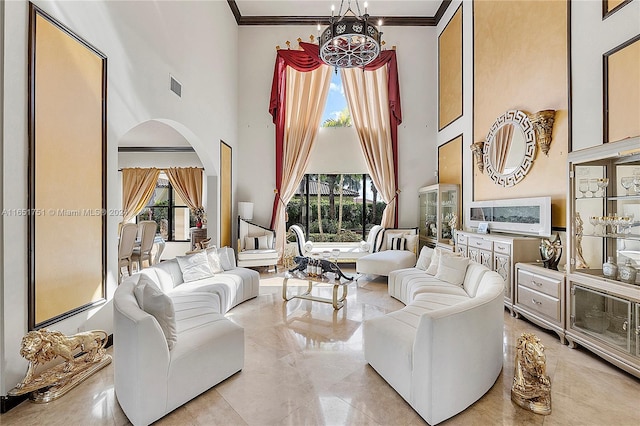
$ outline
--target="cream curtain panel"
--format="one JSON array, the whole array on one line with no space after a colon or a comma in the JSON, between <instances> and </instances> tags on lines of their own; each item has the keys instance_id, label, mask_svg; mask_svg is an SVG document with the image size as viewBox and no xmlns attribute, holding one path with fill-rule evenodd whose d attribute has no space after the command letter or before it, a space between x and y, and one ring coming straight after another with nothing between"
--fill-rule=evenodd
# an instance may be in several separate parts
<instances>
[{"instance_id":1,"label":"cream curtain panel","mask_svg":"<svg viewBox=\"0 0 640 426\"><path fill-rule=\"evenodd\" d=\"M323 65L313 71L307 72L298 72L291 67L287 67L287 78L283 163L282 183L279 196L280 200L275 214L276 248L281 255L284 251L286 236L286 205L294 195L298 185L304 175L309 162L311 150L318 131L330 84L331 67Z\"/></svg>"},{"instance_id":2,"label":"cream curtain panel","mask_svg":"<svg viewBox=\"0 0 640 426\"><path fill-rule=\"evenodd\" d=\"M154 192L160 171L158 168L126 168L122 170L123 176L123 222L127 222L132 219L144 208Z\"/></svg>"},{"instance_id":3,"label":"cream curtain panel","mask_svg":"<svg viewBox=\"0 0 640 426\"><path fill-rule=\"evenodd\" d=\"M341 69L343 83L348 104L356 131L357 131L369 174L381 197L387 205L383 213L381 223L382 227L394 227L396 204L396 193L392 143L389 116L388 82L387 67L383 66L374 71L364 71L358 68L346 69Z\"/></svg>"},{"instance_id":4,"label":"cream curtain panel","mask_svg":"<svg viewBox=\"0 0 640 426\"><path fill-rule=\"evenodd\" d=\"M173 188L184 201L191 210L203 208L202 201L202 169L198 168L167 168L165 171Z\"/></svg>"}]
</instances>

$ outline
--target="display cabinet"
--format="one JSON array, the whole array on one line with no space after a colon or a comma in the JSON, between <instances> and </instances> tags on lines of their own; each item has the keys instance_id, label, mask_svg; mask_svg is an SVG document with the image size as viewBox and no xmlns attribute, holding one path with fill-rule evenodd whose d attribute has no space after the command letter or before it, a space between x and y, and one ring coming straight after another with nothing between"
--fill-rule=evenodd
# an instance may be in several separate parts
<instances>
[{"instance_id":1,"label":"display cabinet","mask_svg":"<svg viewBox=\"0 0 640 426\"><path fill-rule=\"evenodd\" d=\"M640 321L638 317L640 300L640 281L635 269L640 269L640 138L630 138L622 141L609 143L569 154L569 205L568 214L569 258L567 275L566 336L571 346L581 345L640 378Z\"/></svg>"},{"instance_id":2,"label":"display cabinet","mask_svg":"<svg viewBox=\"0 0 640 426\"><path fill-rule=\"evenodd\" d=\"M451 222L455 215L456 220L459 225L460 221L459 186L454 184L436 184L429 186L420 188L418 192L419 198L419 233L420 249L425 245L430 247L441 246L449 246L453 248L454 243L454 239L451 226Z\"/></svg>"}]
</instances>

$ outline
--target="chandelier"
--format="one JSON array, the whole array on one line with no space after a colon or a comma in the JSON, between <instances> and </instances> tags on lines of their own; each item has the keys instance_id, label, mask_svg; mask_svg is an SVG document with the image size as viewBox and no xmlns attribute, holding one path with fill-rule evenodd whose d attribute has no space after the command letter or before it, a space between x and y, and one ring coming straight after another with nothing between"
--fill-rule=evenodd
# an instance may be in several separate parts
<instances>
[{"instance_id":1,"label":"chandelier","mask_svg":"<svg viewBox=\"0 0 640 426\"><path fill-rule=\"evenodd\" d=\"M332 4L332 13L329 26L324 30L319 38L320 57L326 64L338 68L346 68L363 67L370 63L379 56L381 49L381 41L382 33L380 30L381 20L378 24L378 28L370 23L367 11L367 2L364 3L364 16L360 12L360 8L357 0L355 0L355 6L357 10L357 15L351 8L351 0L347 0L347 7L343 14L344 0L341 0L340 8L337 16L334 15L334 8Z\"/></svg>"}]
</instances>

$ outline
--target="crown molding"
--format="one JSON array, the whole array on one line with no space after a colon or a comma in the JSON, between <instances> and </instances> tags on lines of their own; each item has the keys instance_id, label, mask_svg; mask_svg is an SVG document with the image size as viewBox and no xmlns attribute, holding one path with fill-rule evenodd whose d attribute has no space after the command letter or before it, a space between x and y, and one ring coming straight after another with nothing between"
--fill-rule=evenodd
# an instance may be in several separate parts
<instances>
[{"instance_id":1,"label":"crown molding","mask_svg":"<svg viewBox=\"0 0 640 426\"><path fill-rule=\"evenodd\" d=\"M242 16L242 15L235 0L227 0L230 8L238 25L311 25L329 25L329 16ZM443 0L434 17L392 17L376 16L371 18L375 23L379 18L383 20L384 26L437 26L444 13L452 0Z\"/></svg>"}]
</instances>

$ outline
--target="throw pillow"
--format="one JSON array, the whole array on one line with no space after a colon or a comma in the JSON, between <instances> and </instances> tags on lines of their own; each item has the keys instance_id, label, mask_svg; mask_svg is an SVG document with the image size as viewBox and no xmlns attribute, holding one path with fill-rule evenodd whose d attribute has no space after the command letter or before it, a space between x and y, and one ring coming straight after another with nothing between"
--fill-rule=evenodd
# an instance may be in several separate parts
<instances>
[{"instance_id":1,"label":"throw pillow","mask_svg":"<svg viewBox=\"0 0 640 426\"><path fill-rule=\"evenodd\" d=\"M269 236L265 235L260 236L251 236L245 237L245 249L250 250L262 249L266 249L270 248L269 244Z\"/></svg>"},{"instance_id":2,"label":"throw pillow","mask_svg":"<svg viewBox=\"0 0 640 426\"><path fill-rule=\"evenodd\" d=\"M441 256L449 256L460 257L460 253L453 253L447 250L444 250L440 248L435 248L429 266L426 270L426 274L427 273L434 276L438 273L439 261Z\"/></svg>"},{"instance_id":3,"label":"throw pillow","mask_svg":"<svg viewBox=\"0 0 640 426\"><path fill-rule=\"evenodd\" d=\"M417 250L419 235L415 234L405 234L404 238L406 239L406 250L408 250L414 253L417 253Z\"/></svg>"},{"instance_id":4,"label":"throw pillow","mask_svg":"<svg viewBox=\"0 0 640 426\"><path fill-rule=\"evenodd\" d=\"M193 254L185 256L176 256L177 260L183 275L183 282L189 282L194 281L213 276L214 273L210 265L206 251L200 251Z\"/></svg>"},{"instance_id":5,"label":"throw pillow","mask_svg":"<svg viewBox=\"0 0 640 426\"><path fill-rule=\"evenodd\" d=\"M399 238L403 237L404 234L401 232L388 232L390 233L385 233L386 243L386 250L390 250L392 241L395 238Z\"/></svg>"},{"instance_id":6,"label":"throw pillow","mask_svg":"<svg viewBox=\"0 0 640 426\"><path fill-rule=\"evenodd\" d=\"M177 341L176 321L175 312L172 300L158 288L156 284L147 275L142 275L134 289L134 295L140 308L155 318L160 326L166 339L169 350L173 348Z\"/></svg>"},{"instance_id":7,"label":"throw pillow","mask_svg":"<svg viewBox=\"0 0 640 426\"><path fill-rule=\"evenodd\" d=\"M402 237L395 237L390 239L390 247L388 247L388 249L393 250L406 250L406 239Z\"/></svg>"},{"instance_id":8,"label":"throw pillow","mask_svg":"<svg viewBox=\"0 0 640 426\"><path fill-rule=\"evenodd\" d=\"M235 268L235 257L231 258L229 257L233 255L233 250L228 247L224 247L217 249L217 252L220 260L220 264L223 270L227 271Z\"/></svg>"},{"instance_id":9,"label":"throw pillow","mask_svg":"<svg viewBox=\"0 0 640 426\"><path fill-rule=\"evenodd\" d=\"M423 246L420 252L420 254L416 264L416 268L426 271L430 265L431 261L434 251L435 250L426 246Z\"/></svg>"},{"instance_id":10,"label":"throw pillow","mask_svg":"<svg viewBox=\"0 0 640 426\"><path fill-rule=\"evenodd\" d=\"M439 261L438 271L435 276L435 278L460 287L463 284L469 259L464 257L456 256L441 255Z\"/></svg>"},{"instance_id":11,"label":"throw pillow","mask_svg":"<svg viewBox=\"0 0 640 426\"><path fill-rule=\"evenodd\" d=\"M213 274L224 272L224 268L222 266L221 258L216 247L214 246L206 249L207 258Z\"/></svg>"}]
</instances>

